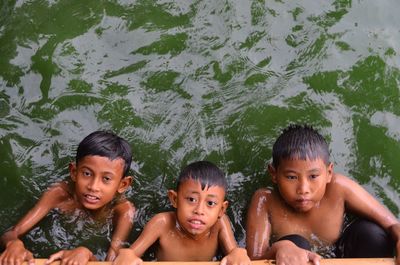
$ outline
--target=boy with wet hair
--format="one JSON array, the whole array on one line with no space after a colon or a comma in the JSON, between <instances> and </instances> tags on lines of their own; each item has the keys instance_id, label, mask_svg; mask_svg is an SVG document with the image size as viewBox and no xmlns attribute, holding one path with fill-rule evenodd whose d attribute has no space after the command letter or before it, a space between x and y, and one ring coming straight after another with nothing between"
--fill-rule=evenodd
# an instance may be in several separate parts
<instances>
[{"instance_id":1,"label":"boy with wet hair","mask_svg":"<svg viewBox=\"0 0 400 265\"><path fill-rule=\"evenodd\" d=\"M248 254L251 259L276 259L276 264L295 265L300 265L310 263L319 264L320 257L317 252L325 257L350 258L385 257L393 257L394 245L400 252L400 224L393 214L358 184L347 177L333 172L333 166L329 159L329 152L327 143L319 133L309 126L291 125L283 131L273 146L272 155L273 162L267 167L274 184L274 189L263 188L256 191L252 198L247 215L246 240ZM356 220L343 229L346 213L352 213L356 215ZM398 257L395 264L400 264Z\"/></svg>"},{"instance_id":2,"label":"boy with wet hair","mask_svg":"<svg viewBox=\"0 0 400 265\"><path fill-rule=\"evenodd\" d=\"M72 183L60 182L52 186L44 193L36 204L19 222L1 237L1 244L6 247L0 258L0 265L19 264L26 261L30 264L34 264L34 259L32 253L26 249L23 243L19 238L30 230L54 208L63 214L72 215L77 212L84 212L86 217L105 221L111 214L113 222L113 233L106 259L113 260L116 254L128 236L132 227L135 210L133 204L121 196L130 185L132 181L132 177L128 175L129 170L132 159L131 149L128 142L113 133L104 131L95 131L83 139L78 146L75 163L69 163L69 170ZM50 256L46 263L48 264L55 260L61 260L61 264L74 264L78 265L85 264L90 260L97 260L88 248L81 246L70 250L62 250Z\"/></svg>"},{"instance_id":3,"label":"boy with wet hair","mask_svg":"<svg viewBox=\"0 0 400 265\"><path fill-rule=\"evenodd\" d=\"M155 244L156 248L155 255L157 261L212 261L217 254L219 247L227 255L222 259L221 264L240 265L249 265L250 261L244 249L238 247L233 234L229 220L225 213L228 203L225 199L227 184L224 173L216 166L210 162L204 161L199 161L188 165L180 174L177 184L177 190L168 190L168 196L175 211L160 213L156 215L147 223L138 239L127 249L120 249L119 254L112 265L138 265L143 263L140 258L151 245Z\"/></svg>"}]
</instances>

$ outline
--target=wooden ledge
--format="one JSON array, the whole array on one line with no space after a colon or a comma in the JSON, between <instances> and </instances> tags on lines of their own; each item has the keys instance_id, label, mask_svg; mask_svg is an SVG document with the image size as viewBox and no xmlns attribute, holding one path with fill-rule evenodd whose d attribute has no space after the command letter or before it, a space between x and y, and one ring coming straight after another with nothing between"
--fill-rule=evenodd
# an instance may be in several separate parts
<instances>
[{"instance_id":1,"label":"wooden ledge","mask_svg":"<svg viewBox=\"0 0 400 265\"><path fill-rule=\"evenodd\" d=\"M353 259L322 259L320 262L321 265L395 265L394 258L355 258ZM143 262L143 265L219 265L219 262ZM252 265L274 265L276 261L272 260L259 260L255 261L252 261ZM89 262L88 265L111 265L111 262ZM35 265L44 265L45 259L35 259ZM58 265L61 263L58 261L52 263L52 265ZM27 265L26 261L23 265Z\"/></svg>"}]
</instances>

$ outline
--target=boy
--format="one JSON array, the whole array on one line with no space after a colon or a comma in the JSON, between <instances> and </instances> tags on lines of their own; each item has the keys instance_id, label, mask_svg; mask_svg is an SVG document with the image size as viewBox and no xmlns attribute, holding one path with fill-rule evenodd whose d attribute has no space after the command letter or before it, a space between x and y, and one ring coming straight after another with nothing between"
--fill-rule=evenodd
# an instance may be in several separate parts
<instances>
[{"instance_id":1,"label":"boy","mask_svg":"<svg viewBox=\"0 0 400 265\"><path fill-rule=\"evenodd\" d=\"M130 146L125 140L110 132L96 131L84 138L78 146L75 163L70 163L69 168L72 186L65 182L61 182L51 187L45 192L37 203L15 226L1 237L1 242L6 248L0 257L0 265L11 264L21 264L24 260L30 264L34 264L33 254L25 248L23 242L18 238L27 232L53 209L57 209L64 214L72 214L76 211L86 211L91 218L105 220L105 216L113 215L113 233L110 247L107 254L107 260L112 260L127 237L132 227L135 210L133 204L120 196L130 185L133 177L127 176L132 158ZM60 251L50 256L46 263L48 264L55 260L61 260L61 264L85 264L90 260L96 259L88 248L82 246L75 249Z\"/></svg>"},{"instance_id":2,"label":"boy","mask_svg":"<svg viewBox=\"0 0 400 265\"><path fill-rule=\"evenodd\" d=\"M139 259L150 246L156 243L156 250L155 254L157 261L210 261L216 256L219 246L227 255L222 259L221 264L251 264L245 249L238 248L232 232L229 220L225 213L228 203L224 200L227 187L227 183L223 172L211 162L199 161L188 165L181 173L178 179L177 190L168 190L168 196L172 205L177 211L157 214L146 224L141 234L129 249L120 249L119 254L113 263L114 265L141 264L143 260Z\"/></svg>"},{"instance_id":3,"label":"boy","mask_svg":"<svg viewBox=\"0 0 400 265\"><path fill-rule=\"evenodd\" d=\"M260 189L253 195L248 212L246 234L247 251L251 259L276 259L276 264L297 265L310 263L319 264L320 256L310 250L316 251L325 256L350 258L373 257L392 257L394 243L400 251L400 226L398 220L381 204L357 183L342 175L333 172L333 165L329 161L329 153L328 146L323 137L310 127L293 125L286 128L276 141L273 147L272 154L273 160L268 169L276 188L272 189ZM357 220L342 231L346 211L357 215ZM396 263L400 265L398 257Z\"/></svg>"}]
</instances>

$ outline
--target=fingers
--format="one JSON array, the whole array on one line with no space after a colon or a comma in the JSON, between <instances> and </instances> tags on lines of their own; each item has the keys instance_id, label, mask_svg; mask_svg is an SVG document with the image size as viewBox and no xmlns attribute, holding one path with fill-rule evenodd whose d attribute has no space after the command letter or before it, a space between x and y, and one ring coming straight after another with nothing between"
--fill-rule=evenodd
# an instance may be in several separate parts
<instances>
[{"instance_id":1,"label":"fingers","mask_svg":"<svg viewBox=\"0 0 400 265\"><path fill-rule=\"evenodd\" d=\"M113 250L109 250L107 255L106 257L106 261L111 261L111 262L115 260L116 256L116 252Z\"/></svg>"},{"instance_id":2,"label":"fingers","mask_svg":"<svg viewBox=\"0 0 400 265\"><path fill-rule=\"evenodd\" d=\"M63 255L64 255L64 251L62 251L64 250L60 251L51 255L48 260L47 259L45 263L46 265L51 263L56 260L62 259Z\"/></svg>"},{"instance_id":3,"label":"fingers","mask_svg":"<svg viewBox=\"0 0 400 265\"><path fill-rule=\"evenodd\" d=\"M395 263L396 265L400 265L400 255L397 255L395 258Z\"/></svg>"},{"instance_id":4,"label":"fingers","mask_svg":"<svg viewBox=\"0 0 400 265\"><path fill-rule=\"evenodd\" d=\"M12 254L4 252L0 257L0 265L20 265L24 263L24 261L27 261L29 265L34 265L35 263L35 261L31 252L26 250L27 251L24 251L22 255L16 256Z\"/></svg>"},{"instance_id":5,"label":"fingers","mask_svg":"<svg viewBox=\"0 0 400 265\"><path fill-rule=\"evenodd\" d=\"M227 265L227 258L225 257L221 260L220 265Z\"/></svg>"},{"instance_id":6,"label":"fingers","mask_svg":"<svg viewBox=\"0 0 400 265\"><path fill-rule=\"evenodd\" d=\"M26 254L25 260L27 261L29 265L34 265L35 263L35 261L33 255L30 251L27 251Z\"/></svg>"},{"instance_id":7,"label":"fingers","mask_svg":"<svg viewBox=\"0 0 400 265\"><path fill-rule=\"evenodd\" d=\"M313 252L308 252L308 257L309 261L313 263L315 265L320 265L320 261L321 257L317 254Z\"/></svg>"}]
</instances>

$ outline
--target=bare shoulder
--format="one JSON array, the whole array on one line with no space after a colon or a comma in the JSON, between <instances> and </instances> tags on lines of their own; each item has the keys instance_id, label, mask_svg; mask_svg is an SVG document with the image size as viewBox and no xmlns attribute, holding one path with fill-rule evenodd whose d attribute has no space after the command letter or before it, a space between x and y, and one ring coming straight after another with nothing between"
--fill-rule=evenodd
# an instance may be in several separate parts
<instances>
[{"instance_id":1,"label":"bare shoulder","mask_svg":"<svg viewBox=\"0 0 400 265\"><path fill-rule=\"evenodd\" d=\"M59 182L52 185L44 192L42 196L42 200L46 200L46 201L51 203L54 204L55 208L58 204L73 198L70 188L66 182Z\"/></svg>"},{"instance_id":2,"label":"bare shoulder","mask_svg":"<svg viewBox=\"0 0 400 265\"><path fill-rule=\"evenodd\" d=\"M252 200L262 200L262 201L266 200L270 197L272 196L272 190L267 188L261 188L257 190L253 193Z\"/></svg>"},{"instance_id":3,"label":"bare shoulder","mask_svg":"<svg viewBox=\"0 0 400 265\"><path fill-rule=\"evenodd\" d=\"M256 190L252 196L251 202L250 204L250 208L255 208L253 207L260 209L260 207L266 206L273 196L273 190L266 188L263 188Z\"/></svg>"},{"instance_id":4,"label":"bare shoulder","mask_svg":"<svg viewBox=\"0 0 400 265\"><path fill-rule=\"evenodd\" d=\"M148 223L149 224L156 226L160 228L167 228L173 226L175 226L176 222L176 216L175 212L171 212L173 211L169 212L165 212L159 213L152 217Z\"/></svg>"},{"instance_id":5,"label":"bare shoulder","mask_svg":"<svg viewBox=\"0 0 400 265\"><path fill-rule=\"evenodd\" d=\"M122 199L124 200L120 200L113 208L117 213L130 213L134 214L136 211L136 209L133 203L130 201L126 199Z\"/></svg>"},{"instance_id":6,"label":"bare shoulder","mask_svg":"<svg viewBox=\"0 0 400 265\"><path fill-rule=\"evenodd\" d=\"M329 185L330 187L335 189L336 190L345 192L352 189L360 187L360 185L356 182L348 177L344 175L336 173L334 173L330 184Z\"/></svg>"}]
</instances>

